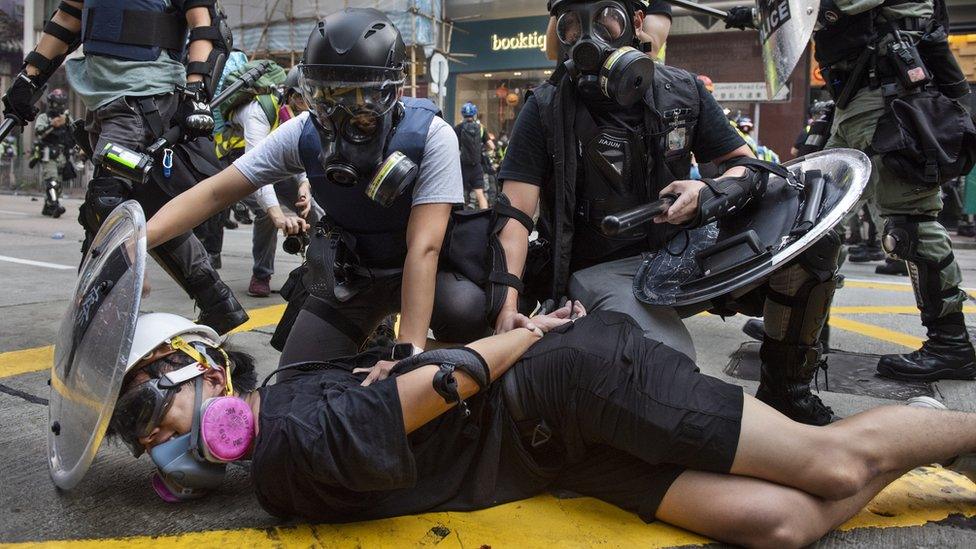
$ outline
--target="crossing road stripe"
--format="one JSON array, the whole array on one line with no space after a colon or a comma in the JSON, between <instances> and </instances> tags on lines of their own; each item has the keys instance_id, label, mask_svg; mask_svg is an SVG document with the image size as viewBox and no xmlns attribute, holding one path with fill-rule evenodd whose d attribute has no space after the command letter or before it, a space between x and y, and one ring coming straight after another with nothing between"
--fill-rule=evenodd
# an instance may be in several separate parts
<instances>
[{"instance_id":1,"label":"crossing road stripe","mask_svg":"<svg viewBox=\"0 0 976 549\"><path fill-rule=\"evenodd\" d=\"M832 315L829 319L830 327L853 332L876 339L898 344L906 347L910 349L917 349L921 347L923 340L919 338L906 334L877 326L848 319L837 315Z\"/></svg>"},{"instance_id":2,"label":"crossing road stripe","mask_svg":"<svg viewBox=\"0 0 976 549\"><path fill-rule=\"evenodd\" d=\"M920 310L915 306L839 306L831 308L831 314L838 314L842 315L851 314L905 314L918 315ZM963 313L976 313L976 306L964 306Z\"/></svg>"},{"instance_id":3,"label":"crossing road stripe","mask_svg":"<svg viewBox=\"0 0 976 549\"><path fill-rule=\"evenodd\" d=\"M258 529L220 530L166 535L100 539L43 541L0 544L0 549L46 549L55 547L69 549L165 549L173 547L241 547L264 546L285 548L312 547L401 547L435 545L442 547L578 547L582 546L658 548L708 544L709 539L657 522L645 525L636 515L591 498L558 499L550 495L541 496L475 512L442 512L347 524L327 525L302 525ZM935 467L915 470L895 481L854 517L838 529L844 531L868 528L912 527L946 519L951 515L976 516L976 486L960 475Z\"/></svg>"},{"instance_id":4,"label":"crossing road stripe","mask_svg":"<svg viewBox=\"0 0 976 549\"><path fill-rule=\"evenodd\" d=\"M18 258L0 255L0 262L4 262L51 269L58 270L68 270L73 271L78 270L76 266L63 265L59 264L37 261Z\"/></svg>"},{"instance_id":5,"label":"crossing road stripe","mask_svg":"<svg viewBox=\"0 0 976 549\"><path fill-rule=\"evenodd\" d=\"M889 283L855 279L845 279L844 283L844 287L854 288L882 290L900 292L913 292L913 286L909 283L897 283L893 282ZM976 295L976 289L961 288L971 296Z\"/></svg>"}]
</instances>

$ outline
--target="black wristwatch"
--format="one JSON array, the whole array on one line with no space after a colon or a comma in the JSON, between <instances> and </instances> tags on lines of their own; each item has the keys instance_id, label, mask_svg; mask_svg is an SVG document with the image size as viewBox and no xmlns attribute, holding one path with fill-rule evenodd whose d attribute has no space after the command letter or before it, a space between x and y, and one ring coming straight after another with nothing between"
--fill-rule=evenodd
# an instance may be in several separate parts
<instances>
[{"instance_id":1,"label":"black wristwatch","mask_svg":"<svg viewBox=\"0 0 976 549\"><path fill-rule=\"evenodd\" d=\"M396 361L402 360L423 352L423 350L411 343L398 343L393 346L390 359Z\"/></svg>"}]
</instances>

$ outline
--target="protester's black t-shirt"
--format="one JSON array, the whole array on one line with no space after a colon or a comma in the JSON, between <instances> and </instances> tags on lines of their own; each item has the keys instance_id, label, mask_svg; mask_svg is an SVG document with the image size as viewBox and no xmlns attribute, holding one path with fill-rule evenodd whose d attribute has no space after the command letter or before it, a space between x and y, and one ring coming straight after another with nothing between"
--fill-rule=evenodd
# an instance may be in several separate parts
<instances>
[{"instance_id":1,"label":"protester's black t-shirt","mask_svg":"<svg viewBox=\"0 0 976 549\"><path fill-rule=\"evenodd\" d=\"M457 408L443 415L408 436L405 432L395 378L390 378L367 387L359 386L364 378L341 368L296 374L284 382L261 389L260 429L252 459L252 477L259 502L271 515L329 522L346 522L441 510L472 510L537 495L552 478L545 479L527 469L527 460L519 456L511 423L496 385L487 393L468 400L473 415L466 419Z\"/></svg>"}]
</instances>

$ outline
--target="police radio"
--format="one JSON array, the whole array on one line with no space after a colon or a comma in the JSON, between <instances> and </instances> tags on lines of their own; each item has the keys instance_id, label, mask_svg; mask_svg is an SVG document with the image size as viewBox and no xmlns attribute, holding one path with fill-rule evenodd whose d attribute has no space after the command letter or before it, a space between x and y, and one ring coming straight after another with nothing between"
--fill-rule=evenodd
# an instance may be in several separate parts
<instances>
[{"instance_id":1,"label":"police radio","mask_svg":"<svg viewBox=\"0 0 976 549\"><path fill-rule=\"evenodd\" d=\"M931 77L923 62L916 46L905 39L897 29L893 29L892 35L894 40L887 45L887 57L894 73L904 90L911 91L924 86L931 81Z\"/></svg>"}]
</instances>

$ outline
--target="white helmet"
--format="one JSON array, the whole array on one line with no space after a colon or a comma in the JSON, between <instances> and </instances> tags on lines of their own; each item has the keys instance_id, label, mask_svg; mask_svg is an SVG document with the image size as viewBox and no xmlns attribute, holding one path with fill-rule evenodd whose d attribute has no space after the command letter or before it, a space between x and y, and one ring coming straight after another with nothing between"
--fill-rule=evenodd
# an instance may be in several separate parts
<instances>
[{"instance_id":1,"label":"white helmet","mask_svg":"<svg viewBox=\"0 0 976 549\"><path fill-rule=\"evenodd\" d=\"M168 313L148 313L140 316L137 322L129 355L126 366L126 374L145 357L161 345L175 337L191 334L199 337L203 341L215 347L221 343L221 338L217 332L208 326L197 324L183 317Z\"/></svg>"}]
</instances>

